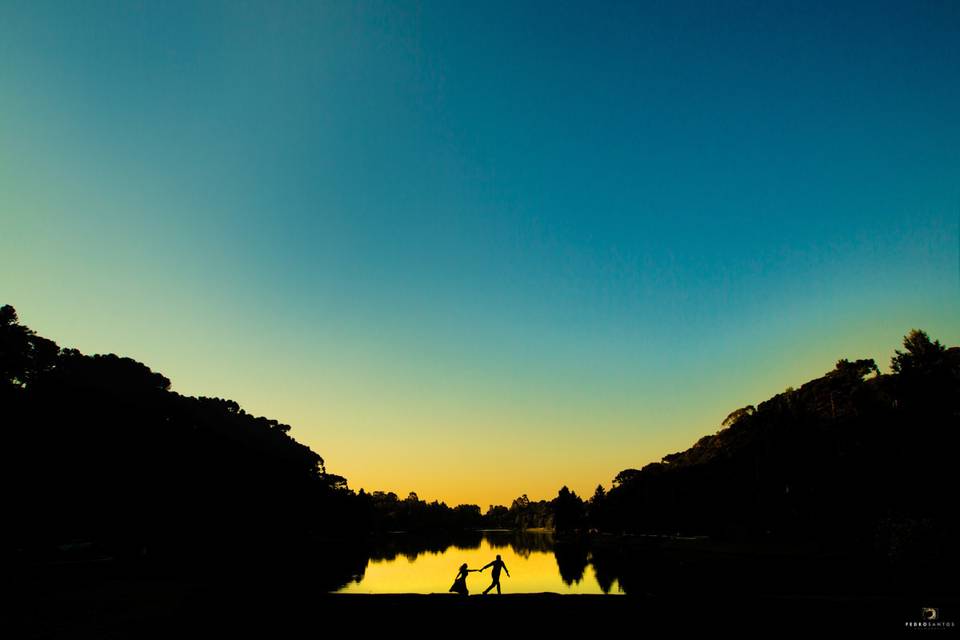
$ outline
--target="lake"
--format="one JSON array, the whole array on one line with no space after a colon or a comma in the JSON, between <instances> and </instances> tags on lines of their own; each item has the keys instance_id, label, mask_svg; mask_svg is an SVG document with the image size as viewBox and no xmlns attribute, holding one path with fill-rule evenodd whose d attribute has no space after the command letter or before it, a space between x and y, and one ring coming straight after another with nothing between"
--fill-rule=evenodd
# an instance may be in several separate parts
<instances>
[{"instance_id":1,"label":"lake","mask_svg":"<svg viewBox=\"0 0 960 640\"><path fill-rule=\"evenodd\" d=\"M572 545L557 541L550 532L522 532L484 531L464 534L454 539L427 539L410 534L392 534L377 540L363 573L338 591L342 593L447 593L462 563L466 563L470 569L479 569L500 555L510 575L502 572L500 581L503 593L622 594L621 589L616 579L596 570L589 550L581 545ZM479 594L491 584L491 569L480 573L471 573L466 580L471 595Z\"/></svg>"}]
</instances>

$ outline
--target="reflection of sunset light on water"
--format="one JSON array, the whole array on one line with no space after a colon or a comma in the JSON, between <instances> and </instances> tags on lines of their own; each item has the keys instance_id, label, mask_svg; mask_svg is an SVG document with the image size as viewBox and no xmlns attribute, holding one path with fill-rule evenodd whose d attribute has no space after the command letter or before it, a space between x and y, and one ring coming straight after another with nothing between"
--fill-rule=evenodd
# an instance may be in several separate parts
<instances>
[{"instance_id":1,"label":"reflection of sunset light on water","mask_svg":"<svg viewBox=\"0 0 960 640\"><path fill-rule=\"evenodd\" d=\"M452 546L441 553L427 551L419 554L414 561L401 554L392 560L370 560L360 583L352 582L342 589L340 593L447 593L457 574L461 564L467 563L469 569L480 569L500 554L510 575L503 572L500 580L503 593L532 593L551 592L565 594L602 594L592 566L588 564L579 582L568 585L562 581L554 552L532 551L521 556L511 546L493 547L485 537L477 549L462 549ZM491 584L491 568L481 573L470 573L466 583L471 595L478 595ZM619 586L615 580L609 594L621 594ZM495 595L496 587L490 594Z\"/></svg>"}]
</instances>

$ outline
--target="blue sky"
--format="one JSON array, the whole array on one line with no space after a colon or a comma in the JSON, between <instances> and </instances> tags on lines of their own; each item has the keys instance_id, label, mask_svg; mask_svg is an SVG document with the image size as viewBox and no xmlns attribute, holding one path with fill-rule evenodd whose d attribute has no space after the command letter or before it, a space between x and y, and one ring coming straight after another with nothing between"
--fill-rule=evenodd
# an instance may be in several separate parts
<instances>
[{"instance_id":1,"label":"blue sky","mask_svg":"<svg viewBox=\"0 0 960 640\"><path fill-rule=\"evenodd\" d=\"M950 344L960 344L960 6L950 2L852 3L572 3L12 2L0 6L0 295L38 332L84 351L128 354L167 374L183 394L233 397L248 410L284 420L353 485L455 501L504 502L521 493L547 498L564 482L584 493L628 466L640 466L714 431L729 411L826 372L839 357L875 357L883 368L904 334L915 326Z\"/></svg>"}]
</instances>

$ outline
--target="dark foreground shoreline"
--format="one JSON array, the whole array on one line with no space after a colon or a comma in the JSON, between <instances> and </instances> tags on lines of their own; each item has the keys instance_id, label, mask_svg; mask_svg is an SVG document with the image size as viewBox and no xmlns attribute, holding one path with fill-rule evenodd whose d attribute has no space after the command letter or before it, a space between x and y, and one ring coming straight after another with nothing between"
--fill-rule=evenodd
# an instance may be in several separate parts
<instances>
[{"instance_id":1,"label":"dark foreground shoreline","mask_svg":"<svg viewBox=\"0 0 960 640\"><path fill-rule=\"evenodd\" d=\"M943 629L910 627L910 623L920 623L922 607L937 607L942 622L959 621L960 597L892 597L738 596L720 593L713 596L621 596L537 594L472 595L466 598L448 594L343 594L318 592L305 585L246 583L197 583L151 579L69 583L20 591L13 620L23 629L13 637L38 638L117 638L248 637L279 638L326 634L414 633L422 637L488 631L501 635L555 633L643 634L652 631L739 631L763 633L805 632L956 633L956 627Z\"/></svg>"}]
</instances>

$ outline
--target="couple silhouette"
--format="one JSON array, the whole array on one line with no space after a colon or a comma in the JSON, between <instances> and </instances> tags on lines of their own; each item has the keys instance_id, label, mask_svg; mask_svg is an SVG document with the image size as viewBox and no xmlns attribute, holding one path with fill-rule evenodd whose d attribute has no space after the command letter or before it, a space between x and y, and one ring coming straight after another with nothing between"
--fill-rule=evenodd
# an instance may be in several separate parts
<instances>
[{"instance_id":1,"label":"couple silhouette","mask_svg":"<svg viewBox=\"0 0 960 640\"><path fill-rule=\"evenodd\" d=\"M459 572L454 582L449 591L465 596L469 595L466 583L467 575L471 572L481 572L488 568L492 568L492 583L482 592L484 596L495 586L499 595L501 593L500 580L500 576L501 570L505 571L507 576L510 576L509 572L506 567L499 554L498 554L495 559L480 569L468 569L468 565L465 563L460 567Z\"/></svg>"}]
</instances>

